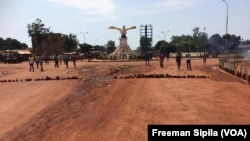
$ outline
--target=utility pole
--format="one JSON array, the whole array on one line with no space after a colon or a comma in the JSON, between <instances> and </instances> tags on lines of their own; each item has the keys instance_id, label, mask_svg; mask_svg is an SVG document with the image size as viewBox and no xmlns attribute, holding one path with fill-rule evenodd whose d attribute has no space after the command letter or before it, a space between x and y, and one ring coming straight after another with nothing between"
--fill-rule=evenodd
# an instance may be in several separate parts
<instances>
[{"instance_id":1,"label":"utility pole","mask_svg":"<svg viewBox=\"0 0 250 141\"><path fill-rule=\"evenodd\" d=\"M162 31L160 32L164 34L164 41L166 41L166 34L170 31L163 32L165 31Z\"/></svg>"},{"instance_id":2,"label":"utility pole","mask_svg":"<svg viewBox=\"0 0 250 141\"><path fill-rule=\"evenodd\" d=\"M88 32L83 33L81 32L79 33L83 34L84 40L84 44L85 42L85 36Z\"/></svg>"},{"instance_id":3,"label":"utility pole","mask_svg":"<svg viewBox=\"0 0 250 141\"><path fill-rule=\"evenodd\" d=\"M226 5L227 6L226 17L226 39L225 52L225 57L227 52L228 36L228 2L226 0L222 0Z\"/></svg>"}]
</instances>

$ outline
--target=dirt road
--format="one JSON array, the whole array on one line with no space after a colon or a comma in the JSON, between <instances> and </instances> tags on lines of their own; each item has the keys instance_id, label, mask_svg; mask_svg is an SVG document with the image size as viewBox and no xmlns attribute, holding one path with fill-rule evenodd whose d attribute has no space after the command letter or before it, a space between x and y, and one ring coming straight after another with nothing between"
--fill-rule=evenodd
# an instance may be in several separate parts
<instances>
[{"instance_id":1,"label":"dirt road","mask_svg":"<svg viewBox=\"0 0 250 141\"><path fill-rule=\"evenodd\" d=\"M72 80L61 80L22 82L18 82L0 83L0 139L5 141L22 140L36 141L47 140L59 141L64 140L70 141L87 140L95 141L100 140L108 141L113 140L125 141L130 140L147 140L147 124L219 124L221 123L236 124L240 123L245 124L250 124L250 111L247 109L250 105L250 86L243 81L237 78L224 73L218 70L218 59L208 59L206 66L202 66L202 60L198 59L192 60L192 71L186 71L185 61L182 65L181 71L178 72L174 59L170 59L169 62L164 61L164 68L160 68L158 61L151 61L149 66L145 66L144 62L78 62L75 70L72 66L68 70L62 64L59 69L54 68L52 64L45 65L45 72L29 72L25 63L12 65L0 64L0 72L9 72L0 76L0 79L9 79L29 77L34 78L38 76L78 76L82 79ZM210 78L136 78L124 79L125 76L129 76L141 74L163 74L169 74L174 76L179 75L183 76L194 75L206 76Z\"/></svg>"}]
</instances>

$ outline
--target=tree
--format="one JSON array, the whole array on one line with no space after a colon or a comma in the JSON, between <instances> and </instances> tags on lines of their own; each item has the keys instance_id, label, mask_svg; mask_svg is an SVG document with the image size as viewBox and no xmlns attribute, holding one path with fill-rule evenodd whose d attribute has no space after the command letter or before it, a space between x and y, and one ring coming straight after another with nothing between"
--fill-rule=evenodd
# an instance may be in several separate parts
<instances>
[{"instance_id":1,"label":"tree","mask_svg":"<svg viewBox=\"0 0 250 141\"><path fill-rule=\"evenodd\" d=\"M109 42L108 40L107 47L107 54L109 54L113 52L116 48L115 46L115 42L111 40Z\"/></svg>"},{"instance_id":2,"label":"tree","mask_svg":"<svg viewBox=\"0 0 250 141\"><path fill-rule=\"evenodd\" d=\"M142 36L140 40L141 52L144 53L151 50L152 40L152 38L147 38L144 36Z\"/></svg>"},{"instance_id":3,"label":"tree","mask_svg":"<svg viewBox=\"0 0 250 141\"><path fill-rule=\"evenodd\" d=\"M201 43L200 38L199 38L201 34L200 35L199 28L200 27L196 27L192 30L193 32L193 42L195 42L196 49L197 53L201 45L199 44Z\"/></svg>"},{"instance_id":4,"label":"tree","mask_svg":"<svg viewBox=\"0 0 250 141\"><path fill-rule=\"evenodd\" d=\"M68 35L64 35L61 45L61 46L63 50L63 51L67 52L71 52L76 51L77 47L77 46L79 43L78 39L77 41L77 36L71 33Z\"/></svg>"},{"instance_id":5,"label":"tree","mask_svg":"<svg viewBox=\"0 0 250 141\"><path fill-rule=\"evenodd\" d=\"M21 43L22 49L27 49L28 47L28 45L24 43Z\"/></svg>"},{"instance_id":6,"label":"tree","mask_svg":"<svg viewBox=\"0 0 250 141\"><path fill-rule=\"evenodd\" d=\"M223 39L225 40L229 40L228 41L227 49L229 50L233 50L237 49L237 48L240 43L241 37L239 36L227 34L228 35L223 35Z\"/></svg>"},{"instance_id":7,"label":"tree","mask_svg":"<svg viewBox=\"0 0 250 141\"><path fill-rule=\"evenodd\" d=\"M22 47L20 42L15 39L11 39L11 45L13 49L21 49Z\"/></svg>"},{"instance_id":8,"label":"tree","mask_svg":"<svg viewBox=\"0 0 250 141\"><path fill-rule=\"evenodd\" d=\"M154 47L154 48L156 51L160 51L162 45L166 43L166 41L165 40L162 40L158 41Z\"/></svg>"},{"instance_id":9,"label":"tree","mask_svg":"<svg viewBox=\"0 0 250 141\"><path fill-rule=\"evenodd\" d=\"M32 24L29 24L27 25L28 31L29 36L32 37L32 47L34 48L34 52L39 53L43 52L42 51L42 41L47 40L47 36L49 32L50 34L50 28L45 28L45 24L42 23L42 19L41 21L38 17Z\"/></svg>"},{"instance_id":10,"label":"tree","mask_svg":"<svg viewBox=\"0 0 250 141\"><path fill-rule=\"evenodd\" d=\"M195 27L192 31L193 31L193 36L194 40L196 38L198 38L199 32L199 27Z\"/></svg>"},{"instance_id":11,"label":"tree","mask_svg":"<svg viewBox=\"0 0 250 141\"><path fill-rule=\"evenodd\" d=\"M170 44L171 43L173 45L175 45L175 52L182 52L183 50L184 41L185 35L181 35L183 36L172 36Z\"/></svg>"},{"instance_id":12,"label":"tree","mask_svg":"<svg viewBox=\"0 0 250 141\"><path fill-rule=\"evenodd\" d=\"M198 37L198 45L200 46L200 50L201 48L205 53L207 51L208 45L208 37L206 33L204 32L199 32Z\"/></svg>"},{"instance_id":13,"label":"tree","mask_svg":"<svg viewBox=\"0 0 250 141\"><path fill-rule=\"evenodd\" d=\"M169 52L168 47L168 43L167 42L163 42L160 47L160 51L159 52L163 53L166 57L169 53L168 50Z\"/></svg>"},{"instance_id":14,"label":"tree","mask_svg":"<svg viewBox=\"0 0 250 141\"><path fill-rule=\"evenodd\" d=\"M208 34L204 32L199 32L199 27L195 27L192 31L193 31L193 35L189 35L173 36L172 37L170 42L166 44L162 40L157 42L155 46L153 48L156 52L159 51L164 52L165 54L169 52L188 52L186 51L193 52L204 52L202 51L208 52L214 54L223 53L226 51L225 44L226 38L228 42L227 45L227 50L232 52L236 50L238 46L241 42L241 37L239 36L227 34L227 35L220 36L219 34L215 34L208 38ZM250 44L250 42L248 39L248 43Z\"/></svg>"},{"instance_id":15,"label":"tree","mask_svg":"<svg viewBox=\"0 0 250 141\"><path fill-rule=\"evenodd\" d=\"M29 24L27 25L28 31L29 36L35 35L39 35L47 33L50 33L50 28L45 28L45 24L42 23L42 19L41 21L38 17L32 24Z\"/></svg>"},{"instance_id":16,"label":"tree","mask_svg":"<svg viewBox=\"0 0 250 141\"><path fill-rule=\"evenodd\" d=\"M209 45L208 42L208 36L205 32L201 32L199 31L199 27L195 27L192 31L193 31L193 38L192 45L196 45L195 46L197 52L200 51L207 51L208 45Z\"/></svg>"},{"instance_id":17,"label":"tree","mask_svg":"<svg viewBox=\"0 0 250 141\"><path fill-rule=\"evenodd\" d=\"M6 50L11 49L9 50L22 49L27 49L28 47L28 45L24 43L22 43L19 41L15 39L9 38L8 37L5 41L3 38L0 38L0 50Z\"/></svg>"},{"instance_id":18,"label":"tree","mask_svg":"<svg viewBox=\"0 0 250 141\"><path fill-rule=\"evenodd\" d=\"M92 47L91 45L84 43L85 44L80 44L80 51L83 53L89 53Z\"/></svg>"},{"instance_id":19,"label":"tree","mask_svg":"<svg viewBox=\"0 0 250 141\"><path fill-rule=\"evenodd\" d=\"M220 53L223 53L225 50L225 43L223 38L218 34L213 34L208 40L208 42L210 46L210 51L211 51L213 55Z\"/></svg>"},{"instance_id":20,"label":"tree","mask_svg":"<svg viewBox=\"0 0 250 141\"><path fill-rule=\"evenodd\" d=\"M240 36L232 35L229 34L221 36L219 34L215 34L213 35L208 39L208 43L210 47L210 52L212 52L214 54L221 53L225 53L227 49L228 50L231 51L235 51L240 43L241 38ZM226 45L225 43L227 38L228 42L227 47L226 49Z\"/></svg>"},{"instance_id":21,"label":"tree","mask_svg":"<svg viewBox=\"0 0 250 141\"><path fill-rule=\"evenodd\" d=\"M96 45L95 44L94 49L95 51L99 51L103 53L107 50L104 46Z\"/></svg>"}]
</instances>

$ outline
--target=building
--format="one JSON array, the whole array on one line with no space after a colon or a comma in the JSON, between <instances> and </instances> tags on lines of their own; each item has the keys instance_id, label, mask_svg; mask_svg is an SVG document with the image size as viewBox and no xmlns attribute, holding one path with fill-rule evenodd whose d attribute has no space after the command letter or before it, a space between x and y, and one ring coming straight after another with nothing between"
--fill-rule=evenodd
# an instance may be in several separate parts
<instances>
[{"instance_id":1,"label":"building","mask_svg":"<svg viewBox=\"0 0 250 141\"><path fill-rule=\"evenodd\" d=\"M33 54L38 55L48 56L56 54L58 54L62 53L61 44L61 43L63 39L63 34L57 33L49 33L47 34L41 34L40 36L34 35L31 36L33 52Z\"/></svg>"},{"instance_id":2,"label":"building","mask_svg":"<svg viewBox=\"0 0 250 141\"><path fill-rule=\"evenodd\" d=\"M1 51L0 54L0 61L2 61L2 62L11 64L12 63L22 63L20 62L28 60L28 58L31 54L31 52L27 49L18 49L16 50L9 50Z\"/></svg>"}]
</instances>

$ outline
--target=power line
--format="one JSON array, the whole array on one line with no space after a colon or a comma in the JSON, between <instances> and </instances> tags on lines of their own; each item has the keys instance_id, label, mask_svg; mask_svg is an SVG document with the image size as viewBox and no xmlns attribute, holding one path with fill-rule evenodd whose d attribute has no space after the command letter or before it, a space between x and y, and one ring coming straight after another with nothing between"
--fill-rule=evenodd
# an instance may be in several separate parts
<instances>
[{"instance_id":1,"label":"power line","mask_svg":"<svg viewBox=\"0 0 250 141\"><path fill-rule=\"evenodd\" d=\"M235 9L230 6L229 7L229 8L238 14L244 17L249 19L250 21L250 16L247 15L242 13L239 11Z\"/></svg>"}]
</instances>

